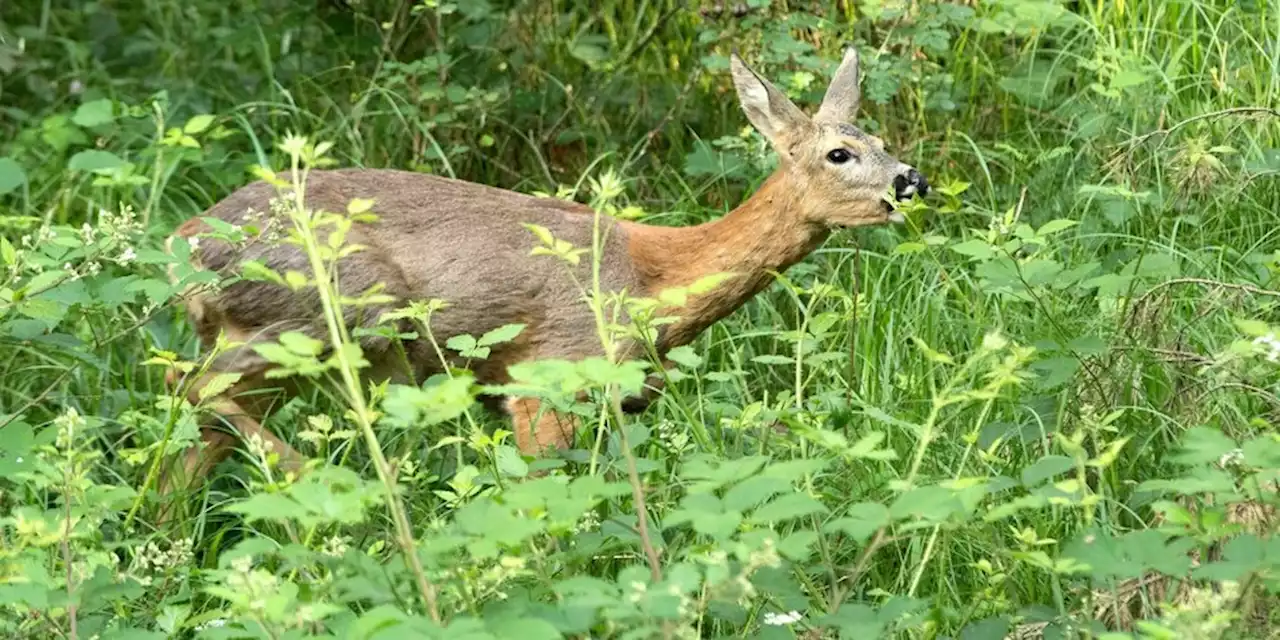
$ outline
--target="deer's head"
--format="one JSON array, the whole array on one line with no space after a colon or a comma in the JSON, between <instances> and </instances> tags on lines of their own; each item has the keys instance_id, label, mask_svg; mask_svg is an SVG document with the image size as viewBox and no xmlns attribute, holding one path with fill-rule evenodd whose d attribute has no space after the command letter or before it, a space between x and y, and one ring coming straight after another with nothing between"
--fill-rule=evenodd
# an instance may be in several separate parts
<instances>
[{"instance_id":1,"label":"deer's head","mask_svg":"<svg viewBox=\"0 0 1280 640\"><path fill-rule=\"evenodd\" d=\"M896 200L908 200L915 194L925 195L929 189L926 179L917 170L886 153L883 142L850 123L860 100L858 54L850 47L835 73L817 113L811 118L790 101L787 96L745 64L736 54L731 57L732 74L741 104L751 124L768 139L781 158L781 168L788 173L798 192L795 214L803 216L807 222L833 227L855 226L904 221L902 216L884 196L891 190Z\"/></svg>"}]
</instances>

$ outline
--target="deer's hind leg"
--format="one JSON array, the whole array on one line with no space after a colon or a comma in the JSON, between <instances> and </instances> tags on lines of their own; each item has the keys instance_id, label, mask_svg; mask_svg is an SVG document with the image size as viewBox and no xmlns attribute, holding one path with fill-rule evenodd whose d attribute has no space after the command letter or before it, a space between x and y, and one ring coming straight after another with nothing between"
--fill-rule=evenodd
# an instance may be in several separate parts
<instances>
[{"instance_id":1,"label":"deer's hind leg","mask_svg":"<svg viewBox=\"0 0 1280 640\"><path fill-rule=\"evenodd\" d=\"M563 414L545 406L538 398L524 397L513 397L506 400L504 407L512 420L513 430L518 450L525 455L538 456L552 448L567 449L572 446L579 421L575 416Z\"/></svg>"}]
</instances>

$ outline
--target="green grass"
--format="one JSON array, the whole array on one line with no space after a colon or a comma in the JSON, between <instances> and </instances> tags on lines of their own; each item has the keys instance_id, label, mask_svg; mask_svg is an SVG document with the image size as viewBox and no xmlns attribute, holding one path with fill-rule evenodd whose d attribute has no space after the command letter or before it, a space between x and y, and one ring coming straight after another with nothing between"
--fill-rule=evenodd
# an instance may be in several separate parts
<instances>
[{"instance_id":1,"label":"green grass","mask_svg":"<svg viewBox=\"0 0 1280 640\"><path fill-rule=\"evenodd\" d=\"M415 465L399 496L454 636L474 621L496 637L575 628L574 612L589 611L590 637L625 637L625 631L712 637L801 633L806 627L868 638L877 623L895 637L1003 637L1002 628L1050 621L1046 635L1091 624L1133 632L1132 619L1162 620L1171 637L1270 637L1276 590L1275 518L1257 506L1274 500L1279 371L1255 337L1275 330L1280 237L1280 12L1268 2L982 2L974 11L952 3L775 2L741 17L703 15L674 0L632 0L442 3L255 2L239 7L147 0L134 6L23 2L0 16L0 159L0 204L8 246L0 312L0 627L8 637L122 637L126 628L177 638L211 619L245 625L245 637L421 637L429 616L398 543L366 445L356 437L306 451L335 463L307 498L242 455L221 466L208 490L191 497L182 516L161 526L146 483L160 444L192 432L192 414L164 389L160 367L143 364L158 349L195 359L198 344L148 255L173 228L248 181L253 164L284 168L290 157L277 146L291 131L334 144L329 154L342 166L412 168L530 192L582 185L612 169L627 182L618 204L642 207L646 221L682 226L714 218L738 203L773 167L734 99L725 57L735 47L807 108L814 108L844 44L857 43L865 61L861 123L943 190L912 216L910 228L842 231L777 284L699 338L677 384L623 431L611 421L599 456L589 430L562 475L601 478L593 525L576 534L515 505L538 503L573 514L588 485L526 479L509 446L473 441L472 419L487 432L507 425L472 406L465 417L376 431L382 452ZM141 259L71 283L42 281L32 303L23 288L66 262L81 274L95 258L22 243L43 224L100 228L97 210L131 206L147 224L96 246L111 257L134 245ZM631 601L632 582L650 580L626 468L636 462L664 580L677 583L687 613L653 595ZM749 477L777 520L705 522L699 484L720 490ZM277 431L294 444L316 414L355 431L340 394L317 392L271 416ZM1192 546L1210 566L1195 585L1226 590L1223 602L1174 588ZM722 579L765 557L764 531L784 545L784 563L752 572L753 595ZM257 585L299 584L267 613L235 598ZM204 113L216 116L209 128L191 127L197 147L162 143L166 131ZM361 636L352 628L382 615L416 630ZM70 407L89 420L67 444L53 446ZM301 605L334 608L323 624L295 625ZM180 541L193 546L153 567L137 561ZM352 517L301 517L310 498ZM792 626L763 625L765 613L804 613ZM320 553L333 537L354 551L338 560ZM86 169L134 163L113 180ZM892 525L875 527L874 505L890 506ZM252 551L258 575L229 566ZM454 499L473 480L491 493ZM1244 466L1216 464L1239 445ZM108 569L65 578L68 557L76 567ZM1186 525L1177 508L1210 515ZM1122 602L1124 615L1102 614L1111 598ZM1207 621L1236 613L1228 630ZM1038 234L1055 219L1077 224ZM1148 570L1161 579L1133 587Z\"/></svg>"}]
</instances>

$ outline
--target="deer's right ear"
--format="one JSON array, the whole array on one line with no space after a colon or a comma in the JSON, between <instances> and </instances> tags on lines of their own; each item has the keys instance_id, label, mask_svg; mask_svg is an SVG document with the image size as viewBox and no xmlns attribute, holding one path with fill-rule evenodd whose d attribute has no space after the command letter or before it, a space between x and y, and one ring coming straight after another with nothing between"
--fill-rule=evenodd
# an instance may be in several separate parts
<instances>
[{"instance_id":1,"label":"deer's right ear","mask_svg":"<svg viewBox=\"0 0 1280 640\"><path fill-rule=\"evenodd\" d=\"M778 89L756 73L742 61L736 53L731 55L730 61L733 79L742 107L748 119L773 145L780 152L786 153L787 147L786 140L790 134L806 126L809 122L808 117Z\"/></svg>"}]
</instances>

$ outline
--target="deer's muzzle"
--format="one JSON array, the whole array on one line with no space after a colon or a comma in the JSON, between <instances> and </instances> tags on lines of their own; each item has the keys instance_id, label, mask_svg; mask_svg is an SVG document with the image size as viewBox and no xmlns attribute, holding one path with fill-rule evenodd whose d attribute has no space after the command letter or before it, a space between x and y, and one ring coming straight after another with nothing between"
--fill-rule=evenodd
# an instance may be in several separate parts
<instances>
[{"instance_id":1,"label":"deer's muzzle","mask_svg":"<svg viewBox=\"0 0 1280 640\"><path fill-rule=\"evenodd\" d=\"M897 176L894 180L895 195L898 200L905 200L910 199L913 195L918 194L922 197L927 194L929 190L929 186L925 177L915 169L913 168L904 173Z\"/></svg>"}]
</instances>

